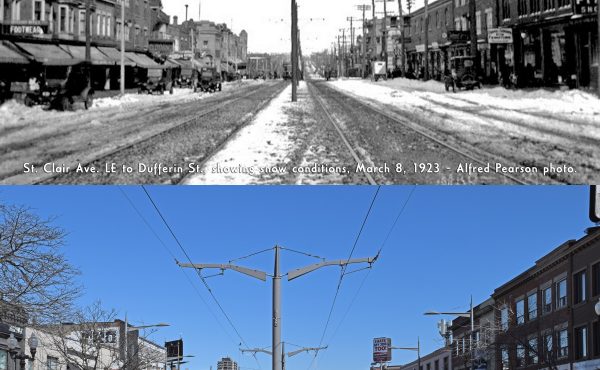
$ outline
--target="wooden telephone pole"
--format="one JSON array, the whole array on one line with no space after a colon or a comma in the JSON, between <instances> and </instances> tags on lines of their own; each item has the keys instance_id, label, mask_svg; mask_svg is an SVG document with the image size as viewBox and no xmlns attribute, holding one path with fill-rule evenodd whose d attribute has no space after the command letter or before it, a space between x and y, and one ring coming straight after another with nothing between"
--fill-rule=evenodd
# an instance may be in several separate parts
<instances>
[{"instance_id":1,"label":"wooden telephone pole","mask_svg":"<svg viewBox=\"0 0 600 370\"><path fill-rule=\"evenodd\" d=\"M292 49L291 53L292 83L292 102L297 102L298 63L298 26L297 9L297 5L296 0L291 0L291 12L292 22L291 31Z\"/></svg>"}]
</instances>

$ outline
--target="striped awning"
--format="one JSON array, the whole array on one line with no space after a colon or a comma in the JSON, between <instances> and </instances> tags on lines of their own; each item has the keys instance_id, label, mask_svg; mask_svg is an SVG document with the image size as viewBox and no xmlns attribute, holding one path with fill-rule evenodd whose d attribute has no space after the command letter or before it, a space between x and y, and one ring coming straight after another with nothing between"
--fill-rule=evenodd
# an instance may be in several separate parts
<instances>
[{"instance_id":1,"label":"striped awning","mask_svg":"<svg viewBox=\"0 0 600 370\"><path fill-rule=\"evenodd\" d=\"M0 63L9 64L30 64L29 60L24 56L11 48L7 45L0 43Z\"/></svg>"},{"instance_id":2,"label":"striped awning","mask_svg":"<svg viewBox=\"0 0 600 370\"><path fill-rule=\"evenodd\" d=\"M107 47L98 47L99 50L112 61L114 61L115 64L120 65L121 61L121 52L115 48ZM135 64L130 60L126 57L125 58L125 65L128 66L134 66Z\"/></svg>"},{"instance_id":3,"label":"striped awning","mask_svg":"<svg viewBox=\"0 0 600 370\"><path fill-rule=\"evenodd\" d=\"M164 66L155 62L155 61L144 54L130 52L126 52L126 57L130 59L137 66L142 68L151 69L161 69L166 67L162 67Z\"/></svg>"},{"instance_id":4,"label":"striped awning","mask_svg":"<svg viewBox=\"0 0 600 370\"><path fill-rule=\"evenodd\" d=\"M94 47L91 47L90 51L91 57L91 63L94 65L113 65L117 63ZM81 46L65 45L61 44L60 47L71 55L76 59L85 60L85 46Z\"/></svg>"},{"instance_id":5,"label":"striped awning","mask_svg":"<svg viewBox=\"0 0 600 370\"><path fill-rule=\"evenodd\" d=\"M53 66L67 66L81 63L83 60L74 58L68 53L57 45L53 44L43 44L20 42L15 42L15 45L22 49L36 61L44 65Z\"/></svg>"}]
</instances>

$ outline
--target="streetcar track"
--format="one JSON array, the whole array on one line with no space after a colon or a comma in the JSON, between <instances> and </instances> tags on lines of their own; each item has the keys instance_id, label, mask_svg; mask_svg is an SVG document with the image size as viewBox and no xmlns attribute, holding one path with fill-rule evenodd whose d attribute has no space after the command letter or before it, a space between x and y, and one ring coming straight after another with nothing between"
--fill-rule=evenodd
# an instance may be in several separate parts
<instances>
[{"instance_id":1,"label":"streetcar track","mask_svg":"<svg viewBox=\"0 0 600 370\"><path fill-rule=\"evenodd\" d=\"M263 108L284 90L288 83L284 84L284 89L278 89L266 99L263 100L252 112L245 115L241 124L239 125L226 135L221 141L210 153L200 160L196 162L199 168L204 168L206 164L230 142L237 134L239 132L249 124ZM171 179L171 184L183 184L193 176L189 171L183 176L175 180L175 182Z\"/></svg>"},{"instance_id":2,"label":"streetcar track","mask_svg":"<svg viewBox=\"0 0 600 370\"><path fill-rule=\"evenodd\" d=\"M358 165L364 165L362 160L361 160L356 152L352 147L341 129L337 120L333 117L331 113L326 107L322 98L317 94L314 91L315 88L311 84L307 84L308 90L315 100L319 105L321 109L325 114L331 124L335 129L353 158ZM367 172L363 172L363 174L367 180L370 185L377 185L377 184L371 175Z\"/></svg>"},{"instance_id":3,"label":"streetcar track","mask_svg":"<svg viewBox=\"0 0 600 370\"><path fill-rule=\"evenodd\" d=\"M344 96L350 98L358 104L370 111L383 117L392 122L396 123L441 146L480 165L485 166L491 162L501 163L505 165L512 165L511 161L504 159L500 160L497 155L488 152L476 149L465 143L461 143L462 149L454 138L448 135L441 135L419 125L414 124L408 120L393 113L382 110L366 100L358 97L351 93L328 86L323 87ZM496 174L516 183L524 185L534 183L526 181L506 173L499 172ZM480 157L486 157L490 159L483 159ZM556 182L561 180L553 179ZM447 141L451 140L452 144Z\"/></svg>"},{"instance_id":4,"label":"streetcar track","mask_svg":"<svg viewBox=\"0 0 600 370\"><path fill-rule=\"evenodd\" d=\"M244 94L231 99L231 96L220 99L215 99L218 103L197 113L192 117L177 121L165 129L143 136L137 140L119 145L109 150L77 162L74 166L72 165L69 167L75 167L80 164L83 167L90 167L95 163L99 162L113 156L139 145L143 145L160 138L176 130L191 124L208 115L234 103L240 100L248 98L255 94L259 90L263 88L266 89L279 86L279 84L264 87L262 86ZM42 175L33 182L33 184L48 184L59 178L72 175L73 174L56 173L51 174Z\"/></svg>"}]
</instances>

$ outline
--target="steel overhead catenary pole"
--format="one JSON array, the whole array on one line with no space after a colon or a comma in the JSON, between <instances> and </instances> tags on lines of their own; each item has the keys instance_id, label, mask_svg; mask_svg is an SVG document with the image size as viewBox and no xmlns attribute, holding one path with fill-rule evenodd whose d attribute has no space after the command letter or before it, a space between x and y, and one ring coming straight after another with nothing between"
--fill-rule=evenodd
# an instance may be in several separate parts
<instances>
[{"instance_id":1,"label":"steel overhead catenary pole","mask_svg":"<svg viewBox=\"0 0 600 370\"><path fill-rule=\"evenodd\" d=\"M280 261L280 250L283 248L275 245L274 272L272 280L272 370L282 370L281 353L281 286ZM371 266L376 261L377 257L365 258L342 260L325 261L290 271L287 273L288 281L292 280L326 266L338 265L342 267L350 264L367 263ZM194 268L198 270L209 269L233 270L266 282L266 272L251 269L231 264L207 264L185 263L176 262L181 268Z\"/></svg>"}]
</instances>

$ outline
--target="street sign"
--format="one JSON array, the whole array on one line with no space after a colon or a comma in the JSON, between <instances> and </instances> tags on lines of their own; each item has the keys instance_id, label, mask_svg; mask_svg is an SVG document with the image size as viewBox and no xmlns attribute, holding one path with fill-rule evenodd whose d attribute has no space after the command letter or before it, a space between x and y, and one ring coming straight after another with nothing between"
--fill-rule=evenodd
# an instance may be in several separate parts
<instances>
[{"instance_id":1,"label":"street sign","mask_svg":"<svg viewBox=\"0 0 600 370\"><path fill-rule=\"evenodd\" d=\"M600 222L600 185L590 185L590 210L589 215L591 221L596 223Z\"/></svg>"},{"instance_id":2,"label":"street sign","mask_svg":"<svg viewBox=\"0 0 600 370\"><path fill-rule=\"evenodd\" d=\"M391 361L392 358L391 353L391 338L379 337L381 338L373 338L373 363L382 363Z\"/></svg>"},{"instance_id":3,"label":"street sign","mask_svg":"<svg viewBox=\"0 0 600 370\"><path fill-rule=\"evenodd\" d=\"M183 357L183 343L182 339L181 339L173 341L165 342L165 346L167 354L167 360L170 361L177 360L181 360Z\"/></svg>"},{"instance_id":4,"label":"street sign","mask_svg":"<svg viewBox=\"0 0 600 370\"><path fill-rule=\"evenodd\" d=\"M488 31L488 42L491 44L509 44L513 43L512 29L508 28L489 28Z\"/></svg>"}]
</instances>

